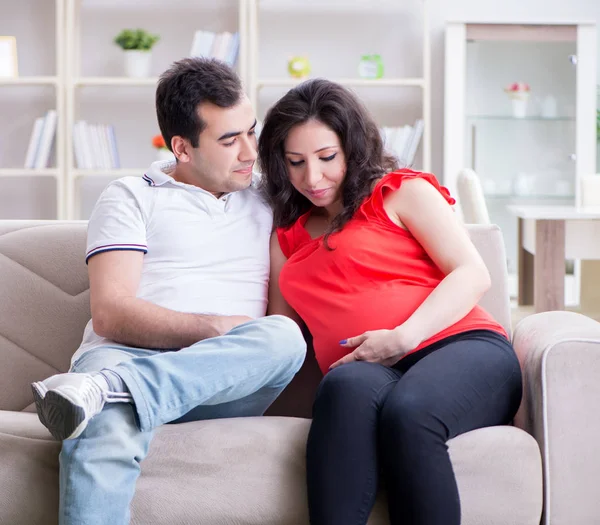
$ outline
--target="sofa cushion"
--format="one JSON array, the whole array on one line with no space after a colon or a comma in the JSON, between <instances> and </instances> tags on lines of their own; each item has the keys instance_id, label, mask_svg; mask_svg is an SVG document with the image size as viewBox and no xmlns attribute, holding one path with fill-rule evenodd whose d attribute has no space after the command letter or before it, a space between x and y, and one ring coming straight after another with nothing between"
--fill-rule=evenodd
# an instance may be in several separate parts
<instances>
[{"instance_id":1,"label":"sofa cushion","mask_svg":"<svg viewBox=\"0 0 600 525\"><path fill-rule=\"evenodd\" d=\"M263 417L215 420L164 426L158 429L147 458L142 464L142 475L138 482L132 510L132 525L160 525L205 523L212 525L307 525L304 449L310 421L298 418ZM527 433L512 427L492 427L467 433L448 442L463 504L463 525L538 525L541 513L542 483L539 451L536 443ZM52 439L33 413L0 412L0 506L0 522L15 525L56 525L58 508L58 456L60 445ZM385 497L381 494L368 525L387 525Z\"/></svg>"},{"instance_id":2,"label":"sofa cushion","mask_svg":"<svg viewBox=\"0 0 600 525\"><path fill-rule=\"evenodd\" d=\"M28 413L0 411L0 483L0 523L19 525L55 525L58 521L58 456L60 446L40 423L35 414Z\"/></svg>"},{"instance_id":3,"label":"sofa cushion","mask_svg":"<svg viewBox=\"0 0 600 525\"><path fill-rule=\"evenodd\" d=\"M505 329L510 336L511 332L511 317L505 247L502 232L497 225L467 225L468 232L473 243L476 247L487 267L490 274L492 285L479 301L479 305L489 312Z\"/></svg>"},{"instance_id":4,"label":"sofa cushion","mask_svg":"<svg viewBox=\"0 0 600 525\"><path fill-rule=\"evenodd\" d=\"M84 258L85 252L86 225L84 221L71 222L49 221L0 221L0 303L0 382L2 394L0 398L0 410L23 410L33 402L29 383L68 369L72 355L80 344L84 327L90 317L88 279Z\"/></svg>"},{"instance_id":5,"label":"sofa cushion","mask_svg":"<svg viewBox=\"0 0 600 525\"><path fill-rule=\"evenodd\" d=\"M85 221L5 221L0 221L0 318L0 410L24 410L32 404L30 383L68 369L71 357L80 344L84 328L90 316L87 268L84 261L87 225ZM510 332L510 318L504 249L501 232L497 226L483 225L470 225L466 228L482 256L491 274L493 286L479 302ZM313 402L308 391L300 404L302 408ZM300 410L295 416L309 416L309 411Z\"/></svg>"}]
</instances>

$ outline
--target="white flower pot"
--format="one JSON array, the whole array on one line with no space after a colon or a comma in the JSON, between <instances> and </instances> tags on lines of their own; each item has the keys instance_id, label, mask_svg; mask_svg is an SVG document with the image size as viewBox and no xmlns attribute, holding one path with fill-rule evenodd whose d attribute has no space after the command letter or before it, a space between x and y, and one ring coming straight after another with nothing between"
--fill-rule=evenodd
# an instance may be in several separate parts
<instances>
[{"instance_id":1,"label":"white flower pot","mask_svg":"<svg viewBox=\"0 0 600 525\"><path fill-rule=\"evenodd\" d=\"M173 153L167 149L162 148L157 150L156 159L158 161L170 161L175 160L175 157Z\"/></svg>"},{"instance_id":2,"label":"white flower pot","mask_svg":"<svg viewBox=\"0 0 600 525\"><path fill-rule=\"evenodd\" d=\"M529 93L525 92L517 92L510 95L512 104L512 111L513 117L518 118L525 118L527 115L527 104L529 96Z\"/></svg>"},{"instance_id":3,"label":"white flower pot","mask_svg":"<svg viewBox=\"0 0 600 525\"><path fill-rule=\"evenodd\" d=\"M525 118L527 114L527 100L523 100L513 99L512 102L512 113L515 118Z\"/></svg>"},{"instance_id":4,"label":"white flower pot","mask_svg":"<svg viewBox=\"0 0 600 525\"><path fill-rule=\"evenodd\" d=\"M125 70L125 74L127 77L140 78L148 77L150 75L151 59L152 55L151 51L133 50L124 50Z\"/></svg>"}]
</instances>

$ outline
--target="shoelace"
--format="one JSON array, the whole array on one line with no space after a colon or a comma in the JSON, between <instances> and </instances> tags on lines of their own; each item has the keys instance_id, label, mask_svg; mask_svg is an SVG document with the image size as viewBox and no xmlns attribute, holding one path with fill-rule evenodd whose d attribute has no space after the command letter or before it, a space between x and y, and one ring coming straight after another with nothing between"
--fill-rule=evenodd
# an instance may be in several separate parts
<instances>
[{"instance_id":1,"label":"shoelace","mask_svg":"<svg viewBox=\"0 0 600 525\"><path fill-rule=\"evenodd\" d=\"M127 393L107 392L99 386L93 378L89 378L86 382L86 387L83 395L86 405L95 413L99 412L105 403L125 402L132 401L132 397L131 394Z\"/></svg>"}]
</instances>

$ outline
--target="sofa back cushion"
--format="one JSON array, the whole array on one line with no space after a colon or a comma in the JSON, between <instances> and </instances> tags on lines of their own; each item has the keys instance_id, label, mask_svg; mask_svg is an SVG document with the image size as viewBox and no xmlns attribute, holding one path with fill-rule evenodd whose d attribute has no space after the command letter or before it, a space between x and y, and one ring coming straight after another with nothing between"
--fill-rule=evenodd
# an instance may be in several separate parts
<instances>
[{"instance_id":1,"label":"sofa back cushion","mask_svg":"<svg viewBox=\"0 0 600 525\"><path fill-rule=\"evenodd\" d=\"M510 337L511 333L511 316L508 283L507 262L503 237L500 228L495 225L467 225L467 229L474 244L481 255L490 273L492 285L478 303L491 314L505 329Z\"/></svg>"},{"instance_id":2,"label":"sofa back cushion","mask_svg":"<svg viewBox=\"0 0 600 525\"><path fill-rule=\"evenodd\" d=\"M0 221L0 410L32 410L31 382L68 370L71 357L79 346L85 326L90 317L88 275L84 259L86 244L86 221ZM504 249L499 227L485 226L468 226L471 237L481 253L492 275L493 287L480 302L506 329L510 329L510 321ZM312 384L319 379L311 372L311 389L300 386L303 408L312 402ZM305 410L290 410L297 415L304 415Z\"/></svg>"},{"instance_id":3,"label":"sofa back cushion","mask_svg":"<svg viewBox=\"0 0 600 525\"><path fill-rule=\"evenodd\" d=\"M74 222L42 221L0 221L0 410L16 410L31 409L32 398L29 383L68 369L71 356L80 344L85 325L90 318L89 299L89 287L85 260L86 223L82 221Z\"/></svg>"}]
</instances>

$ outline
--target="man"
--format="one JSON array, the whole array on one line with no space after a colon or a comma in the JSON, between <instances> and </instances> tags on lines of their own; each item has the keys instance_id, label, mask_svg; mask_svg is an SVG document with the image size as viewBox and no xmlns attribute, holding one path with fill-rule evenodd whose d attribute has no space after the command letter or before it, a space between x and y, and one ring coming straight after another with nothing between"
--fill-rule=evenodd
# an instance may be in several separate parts
<instances>
[{"instance_id":1,"label":"man","mask_svg":"<svg viewBox=\"0 0 600 525\"><path fill-rule=\"evenodd\" d=\"M175 63L159 80L156 96L157 117L163 137L176 157L176 162L154 163L143 177L128 177L112 182L101 195L89 221L87 251L92 318L85 331L82 344L73 357L70 373L56 375L32 385L39 419L63 445L60 460L60 525L127 525L140 461L146 456L154 428L165 423L225 417L261 415L291 380L303 362L306 346L297 324L283 316L265 317L269 269L269 238L272 226L271 212L252 185L252 170L256 158L255 115L236 75L225 64L209 59L185 59Z\"/></svg>"}]
</instances>

